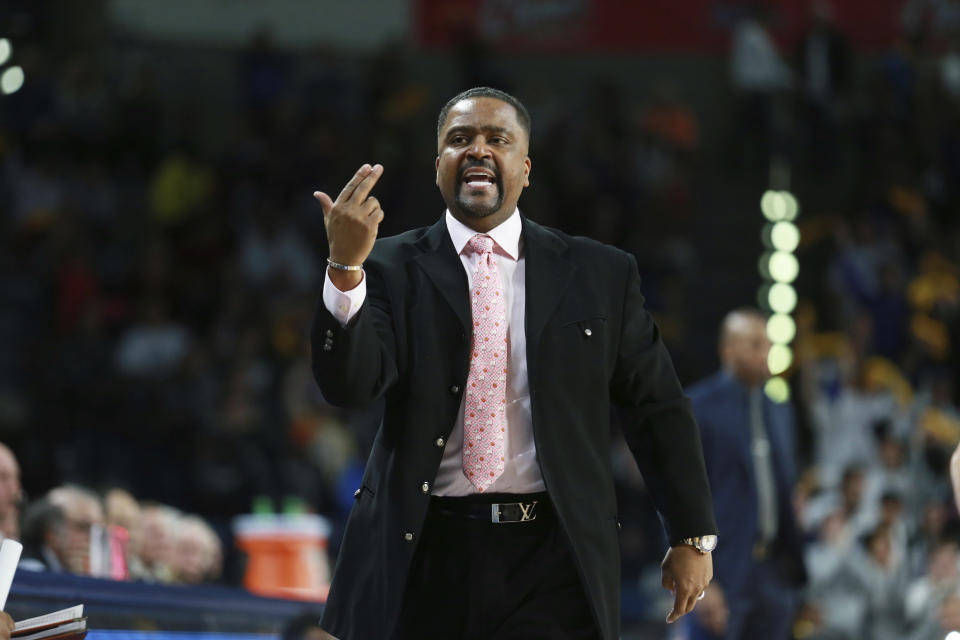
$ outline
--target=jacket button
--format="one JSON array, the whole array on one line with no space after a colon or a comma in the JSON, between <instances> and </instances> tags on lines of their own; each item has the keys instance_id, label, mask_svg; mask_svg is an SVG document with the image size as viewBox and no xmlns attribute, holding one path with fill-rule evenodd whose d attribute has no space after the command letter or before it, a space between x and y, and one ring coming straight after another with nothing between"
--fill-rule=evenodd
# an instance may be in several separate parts
<instances>
[{"instance_id":1,"label":"jacket button","mask_svg":"<svg viewBox=\"0 0 960 640\"><path fill-rule=\"evenodd\" d=\"M414 536L412 532L405 532L404 537L405 541L410 542L413 540Z\"/></svg>"},{"instance_id":2,"label":"jacket button","mask_svg":"<svg viewBox=\"0 0 960 640\"><path fill-rule=\"evenodd\" d=\"M329 329L326 331L326 335L328 338L332 338L334 334L333 331L334 330Z\"/></svg>"},{"instance_id":3,"label":"jacket button","mask_svg":"<svg viewBox=\"0 0 960 640\"><path fill-rule=\"evenodd\" d=\"M592 330L588 328L584 330L584 334L588 337L592 336Z\"/></svg>"},{"instance_id":4,"label":"jacket button","mask_svg":"<svg viewBox=\"0 0 960 640\"><path fill-rule=\"evenodd\" d=\"M460 389L461 388L457 385L451 385L450 390L451 394L455 394L459 393Z\"/></svg>"},{"instance_id":5,"label":"jacket button","mask_svg":"<svg viewBox=\"0 0 960 640\"><path fill-rule=\"evenodd\" d=\"M422 493L427 494L429 491L429 483L425 482L421 485L421 489Z\"/></svg>"},{"instance_id":6,"label":"jacket button","mask_svg":"<svg viewBox=\"0 0 960 640\"><path fill-rule=\"evenodd\" d=\"M359 497L361 493L361 489L359 488L355 490L354 494L353 494L355 499Z\"/></svg>"},{"instance_id":7,"label":"jacket button","mask_svg":"<svg viewBox=\"0 0 960 640\"><path fill-rule=\"evenodd\" d=\"M445 443L445 439L442 437L438 437L435 442L436 446L440 448L444 447Z\"/></svg>"},{"instance_id":8,"label":"jacket button","mask_svg":"<svg viewBox=\"0 0 960 640\"><path fill-rule=\"evenodd\" d=\"M332 351L332 345L328 343L323 345L323 349L325 352L329 352Z\"/></svg>"}]
</instances>

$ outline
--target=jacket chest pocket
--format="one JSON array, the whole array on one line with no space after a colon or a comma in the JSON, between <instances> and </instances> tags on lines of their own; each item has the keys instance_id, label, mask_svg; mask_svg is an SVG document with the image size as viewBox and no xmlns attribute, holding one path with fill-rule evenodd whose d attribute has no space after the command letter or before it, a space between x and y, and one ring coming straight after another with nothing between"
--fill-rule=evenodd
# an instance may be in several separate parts
<instances>
[{"instance_id":1,"label":"jacket chest pocket","mask_svg":"<svg viewBox=\"0 0 960 640\"><path fill-rule=\"evenodd\" d=\"M587 315L579 319L572 319L561 322L559 326L565 336L573 332L582 340L588 342L599 343L605 338L606 332L607 318L603 315Z\"/></svg>"}]
</instances>

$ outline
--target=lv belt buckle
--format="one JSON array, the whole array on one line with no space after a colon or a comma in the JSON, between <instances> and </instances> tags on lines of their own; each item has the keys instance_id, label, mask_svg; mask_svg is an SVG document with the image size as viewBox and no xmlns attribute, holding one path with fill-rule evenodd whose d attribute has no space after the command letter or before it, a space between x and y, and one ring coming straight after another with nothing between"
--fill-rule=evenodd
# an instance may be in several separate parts
<instances>
[{"instance_id":1,"label":"lv belt buckle","mask_svg":"<svg viewBox=\"0 0 960 640\"><path fill-rule=\"evenodd\" d=\"M536 510L537 501L533 501L529 503L495 503L491 505L491 522L496 523L523 522L530 522L536 519Z\"/></svg>"}]
</instances>

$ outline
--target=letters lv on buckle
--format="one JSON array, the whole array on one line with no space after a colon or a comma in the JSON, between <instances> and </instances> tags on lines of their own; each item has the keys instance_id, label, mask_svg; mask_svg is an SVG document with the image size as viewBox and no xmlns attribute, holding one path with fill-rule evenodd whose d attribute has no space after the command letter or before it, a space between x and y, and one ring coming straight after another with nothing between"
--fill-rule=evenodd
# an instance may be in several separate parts
<instances>
[{"instance_id":1,"label":"letters lv on buckle","mask_svg":"<svg viewBox=\"0 0 960 640\"><path fill-rule=\"evenodd\" d=\"M496 523L507 522L528 522L536 520L536 513L535 511L537 500L530 503L513 503L520 509L521 517L517 520L501 520L501 507L507 505L496 504L492 504L492 522Z\"/></svg>"}]
</instances>

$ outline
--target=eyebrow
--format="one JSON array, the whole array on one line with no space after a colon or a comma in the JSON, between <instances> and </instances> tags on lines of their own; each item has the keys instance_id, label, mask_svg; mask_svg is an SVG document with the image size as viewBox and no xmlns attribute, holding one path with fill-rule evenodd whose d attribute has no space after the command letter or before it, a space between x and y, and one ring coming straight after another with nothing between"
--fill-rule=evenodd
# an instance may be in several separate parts
<instances>
[{"instance_id":1,"label":"eyebrow","mask_svg":"<svg viewBox=\"0 0 960 640\"><path fill-rule=\"evenodd\" d=\"M511 133L507 128L503 127L489 125L477 128L478 127L466 126L462 125L453 127L447 131L445 138L448 138L455 134L468 133L479 130L489 134L493 134L510 135Z\"/></svg>"}]
</instances>

